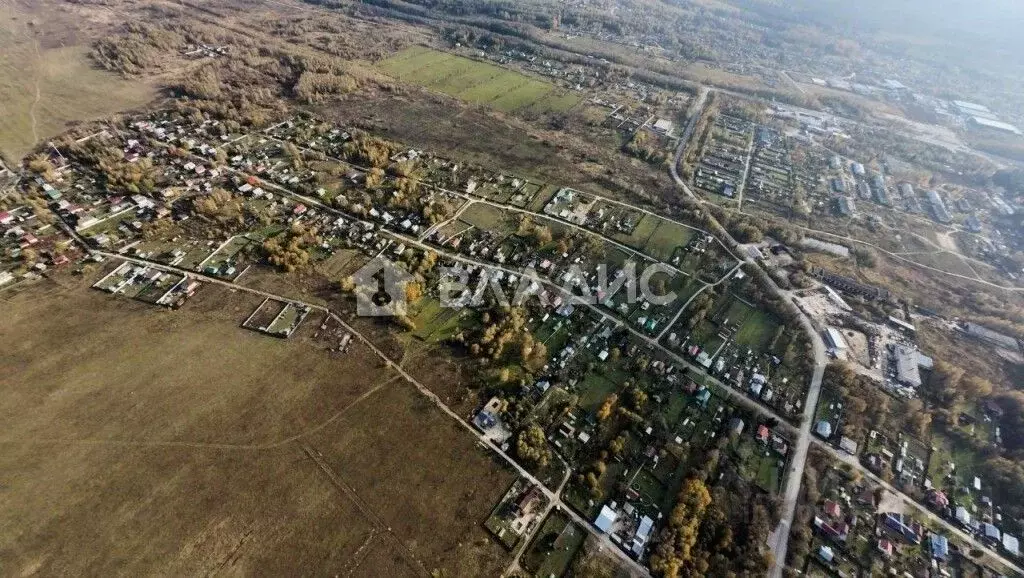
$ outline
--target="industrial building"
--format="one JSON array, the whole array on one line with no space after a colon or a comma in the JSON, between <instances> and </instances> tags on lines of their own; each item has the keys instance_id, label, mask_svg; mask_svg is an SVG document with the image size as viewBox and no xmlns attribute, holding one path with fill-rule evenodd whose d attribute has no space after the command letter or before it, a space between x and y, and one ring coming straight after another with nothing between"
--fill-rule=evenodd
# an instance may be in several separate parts
<instances>
[{"instance_id":1,"label":"industrial building","mask_svg":"<svg viewBox=\"0 0 1024 578\"><path fill-rule=\"evenodd\" d=\"M979 233L983 230L980 222L978 218L974 215L970 215L965 219L964 224L965 228L969 231L973 233Z\"/></svg>"},{"instance_id":2,"label":"industrial building","mask_svg":"<svg viewBox=\"0 0 1024 578\"><path fill-rule=\"evenodd\" d=\"M898 345L894 347L893 353L896 378L900 383L906 386L915 388L920 386L922 382L919 369L919 356L916 350L902 345Z\"/></svg>"},{"instance_id":3,"label":"industrial building","mask_svg":"<svg viewBox=\"0 0 1024 578\"><path fill-rule=\"evenodd\" d=\"M883 176L879 174L874 174L871 180L871 188L874 198L878 204L885 206L891 206L891 201L885 184L885 180Z\"/></svg>"},{"instance_id":4,"label":"industrial building","mask_svg":"<svg viewBox=\"0 0 1024 578\"><path fill-rule=\"evenodd\" d=\"M977 130L989 130L999 132L1008 133L1020 136L1022 133L1016 126L999 120L987 118L975 115L968 118L968 126Z\"/></svg>"},{"instance_id":5,"label":"industrial building","mask_svg":"<svg viewBox=\"0 0 1024 578\"><path fill-rule=\"evenodd\" d=\"M840 215L845 217L852 216L855 211L855 206L852 198L844 197L839 197L837 200L837 210Z\"/></svg>"},{"instance_id":6,"label":"industrial building","mask_svg":"<svg viewBox=\"0 0 1024 578\"><path fill-rule=\"evenodd\" d=\"M848 346L842 334L837 329L827 326L823 334L825 342L829 349L837 355L845 353L848 348Z\"/></svg>"},{"instance_id":7,"label":"industrial building","mask_svg":"<svg viewBox=\"0 0 1024 578\"><path fill-rule=\"evenodd\" d=\"M926 193L927 198L932 214L936 221L944 224L948 224L952 222L952 218L947 209L941 197L937 191L931 190Z\"/></svg>"},{"instance_id":8,"label":"industrial building","mask_svg":"<svg viewBox=\"0 0 1024 578\"><path fill-rule=\"evenodd\" d=\"M955 100L951 103L957 111L966 116L975 115L992 115L992 112L986 106L968 101Z\"/></svg>"},{"instance_id":9,"label":"industrial building","mask_svg":"<svg viewBox=\"0 0 1024 578\"><path fill-rule=\"evenodd\" d=\"M861 283L854 279L833 273L819 267L812 267L808 270L808 274L837 289L844 292L863 296L868 299L877 300L888 300L890 296L889 290Z\"/></svg>"},{"instance_id":10,"label":"industrial building","mask_svg":"<svg viewBox=\"0 0 1024 578\"><path fill-rule=\"evenodd\" d=\"M1018 340L1014 337L1000 333L975 323L967 322L963 324L962 330L969 336L1002 347L1013 350L1019 350Z\"/></svg>"},{"instance_id":11,"label":"industrial building","mask_svg":"<svg viewBox=\"0 0 1024 578\"><path fill-rule=\"evenodd\" d=\"M1008 133L1016 135L1021 135L1022 133L1016 126L999 120L999 117L988 108L983 105L966 101L955 100L951 103L956 111L965 121L968 127L977 130L988 130L996 132Z\"/></svg>"},{"instance_id":12,"label":"industrial building","mask_svg":"<svg viewBox=\"0 0 1024 578\"><path fill-rule=\"evenodd\" d=\"M860 199L865 200L871 200L871 193L870 188L867 183L863 181L859 181L856 186L857 195Z\"/></svg>"}]
</instances>

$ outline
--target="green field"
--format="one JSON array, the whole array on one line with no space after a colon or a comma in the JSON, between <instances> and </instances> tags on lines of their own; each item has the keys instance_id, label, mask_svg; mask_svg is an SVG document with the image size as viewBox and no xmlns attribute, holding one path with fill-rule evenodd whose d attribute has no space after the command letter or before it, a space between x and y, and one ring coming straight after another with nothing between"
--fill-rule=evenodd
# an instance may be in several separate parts
<instances>
[{"instance_id":1,"label":"green field","mask_svg":"<svg viewBox=\"0 0 1024 578\"><path fill-rule=\"evenodd\" d=\"M759 352L765 351L779 326L779 324L773 316L752 306L733 295L728 295L728 303L716 304L716 311L724 310L715 321L723 324L727 322L738 328L734 337L737 344L747 347Z\"/></svg>"},{"instance_id":2,"label":"green field","mask_svg":"<svg viewBox=\"0 0 1024 578\"><path fill-rule=\"evenodd\" d=\"M757 442L748 435L733 442L733 449L741 475L745 479L754 483L763 490L773 494L780 490L781 476L779 463L782 458L776 453Z\"/></svg>"},{"instance_id":3,"label":"green field","mask_svg":"<svg viewBox=\"0 0 1024 578\"><path fill-rule=\"evenodd\" d=\"M594 372L589 372L580 385L581 389L579 403L580 407L588 412L595 412L610 394L618 391L619 385L613 381L601 376Z\"/></svg>"},{"instance_id":4,"label":"green field","mask_svg":"<svg viewBox=\"0 0 1024 578\"><path fill-rule=\"evenodd\" d=\"M747 346L755 350L762 350L767 347L779 325L771 315L765 312L756 309L746 320L736 333L735 339L738 344Z\"/></svg>"},{"instance_id":5,"label":"green field","mask_svg":"<svg viewBox=\"0 0 1024 578\"><path fill-rule=\"evenodd\" d=\"M420 46L415 46L404 50L381 62L379 66L383 71L403 81L415 84L473 103L486 105L505 112L524 110L535 113L564 112L579 104L580 98L547 82L497 66Z\"/></svg>"},{"instance_id":6,"label":"green field","mask_svg":"<svg viewBox=\"0 0 1024 578\"><path fill-rule=\"evenodd\" d=\"M667 261L671 258L677 247L685 247L695 234L697 230L666 220L659 220L657 227L647 240L645 245L644 252L660 261Z\"/></svg>"},{"instance_id":7,"label":"green field","mask_svg":"<svg viewBox=\"0 0 1024 578\"><path fill-rule=\"evenodd\" d=\"M676 301L669 306L675 311L684 304L688 302L697 292L706 286L703 282L698 279L692 277L688 277L677 273L672 279L669 287L676 295Z\"/></svg>"},{"instance_id":8,"label":"green field","mask_svg":"<svg viewBox=\"0 0 1024 578\"><path fill-rule=\"evenodd\" d=\"M710 354L715 353L721 346L723 341L719 334L718 329L716 325L707 320L703 320L691 331L690 336L692 343L700 346Z\"/></svg>"},{"instance_id":9,"label":"green field","mask_svg":"<svg viewBox=\"0 0 1024 578\"><path fill-rule=\"evenodd\" d=\"M648 240L662 222L661 218L645 213L630 234L616 233L612 235L614 239L639 251L643 250Z\"/></svg>"},{"instance_id":10,"label":"green field","mask_svg":"<svg viewBox=\"0 0 1024 578\"><path fill-rule=\"evenodd\" d=\"M587 519L594 519L607 500L607 496L612 492L625 470L625 465L621 462L609 461L604 474L600 475L599 482L601 490L600 497L596 497L574 476L567 486L563 495L566 503L571 506Z\"/></svg>"},{"instance_id":11,"label":"green field","mask_svg":"<svg viewBox=\"0 0 1024 578\"><path fill-rule=\"evenodd\" d=\"M426 297L416 304L416 309L412 318L414 324L416 328L412 333L416 338L431 342L437 342L447 338L457 332L461 319L461 311L443 307L438 299L431 297Z\"/></svg>"},{"instance_id":12,"label":"green field","mask_svg":"<svg viewBox=\"0 0 1024 578\"><path fill-rule=\"evenodd\" d=\"M530 211L538 212L543 210L543 208L559 189L556 185L547 184L540 190L530 202L529 207Z\"/></svg>"},{"instance_id":13,"label":"green field","mask_svg":"<svg viewBox=\"0 0 1024 578\"><path fill-rule=\"evenodd\" d=\"M551 513L538 533L523 558L523 566L538 577L561 576L567 571L576 553L582 545L587 535L586 531L581 528L564 513L556 511Z\"/></svg>"},{"instance_id":14,"label":"green field","mask_svg":"<svg viewBox=\"0 0 1024 578\"><path fill-rule=\"evenodd\" d=\"M636 490L647 503L660 505L665 499L667 490L660 480L654 474L651 470L644 468L638 472L633 480L632 488Z\"/></svg>"},{"instance_id":15,"label":"green field","mask_svg":"<svg viewBox=\"0 0 1024 578\"><path fill-rule=\"evenodd\" d=\"M510 215L503 210L494 206L477 203L467 207L460 217L461 221L484 231L490 231L502 237L515 231L518 223L513 219L514 215Z\"/></svg>"},{"instance_id":16,"label":"green field","mask_svg":"<svg viewBox=\"0 0 1024 578\"><path fill-rule=\"evenodd\" d=\"M948 472L947 466L951 462L956 464L956 475L960 484L965 486L971 483L983 458L972 451L968 445L936 428L930 441L931 445L934 449L927 464L928 476L937 486L942 487L944 475ZM963 501L970 500L969 494L957 498Z\"/></svg>"},{"instance_id":17,"label":"green field","mask_svg":"<svg viewBox=\"0 0 1024 578\"><path fill-rule=\"evenodd\" d=\"M672 391L665 403L660 404L660 413L664 418L666 423L670 428L674 428L681 419L683 413L689 401L688 397L685 393L678 391Z\"/></svg>"}]
</instances>

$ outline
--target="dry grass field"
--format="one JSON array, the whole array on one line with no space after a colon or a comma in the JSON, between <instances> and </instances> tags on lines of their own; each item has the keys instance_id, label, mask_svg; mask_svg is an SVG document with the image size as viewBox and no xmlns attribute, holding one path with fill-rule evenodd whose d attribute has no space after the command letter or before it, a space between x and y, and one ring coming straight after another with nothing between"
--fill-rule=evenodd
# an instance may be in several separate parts
<instances>
[{"instance_id":1,"label":"dry grass field","mask_svg":"<svg viewBox=\"0 0 1024 578\"><path fill-rule=\"evenodd\" d=\"M108 25L93 19L115 17L98 10L87 10L68 3L58 7L50 2L27 3L15 1L0 3L0 154L14 163L31 150L40 140L56 136L72 122L103 118L120 111L142 106L155 98L156 92L152 81L130 81L94 68L88 58L89 42Z\"/></svg>"},{"instance_id":2,"label":"dry grass field","mask_svg":"<svg viewBox=\"0 0 1024 578\"><path fill-rule=\"evenodd\" d=\"M441 569L448 575L496 575L507 561L505 551L488 539L480 523L511 481L512 475L476 446L474 439L366 350L355 345L347 354L329 354L312 341L313 326L289 341L268 337L237 326L261 299L208 286L182 310L174 312L99 293L78 284L65 289L32 288L19 294L1 293L0 370L4 376L0 406L0 563L4 574L78 575L315 574L369 576L407 576ZM320 323L315 314L306 323Z\"/></svg>"}]
</instances>

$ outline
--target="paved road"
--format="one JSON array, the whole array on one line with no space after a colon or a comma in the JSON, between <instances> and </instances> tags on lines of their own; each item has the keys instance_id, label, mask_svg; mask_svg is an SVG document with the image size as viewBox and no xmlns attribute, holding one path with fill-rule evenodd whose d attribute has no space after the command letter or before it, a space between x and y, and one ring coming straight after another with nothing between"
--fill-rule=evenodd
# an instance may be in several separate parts
<instances>
[{"instance_id":1,"label":"paved road","mask_svg":"<svg viewBox=\"0 0 1024 578\"><path fill-rule=\"evenodd\" d=\"M678 174L678 167L681 161L686 148L692 138L697 123L703 115L705 104L710 91L706 86L700 86L697 98L691 105L689 113L690 117L684 130L680 137L674 157L674 161L670 166L670 173L674 181L687 192L692 197L693 195Z\"/></svg>"},{"instance_id":2,"label":"paved road","mask_svg":"<svg viewBox=\"0 0 1024 578\"><path fill-rule=\"evenodd\" d=\"M553 509L557 507L561 510L562 508L554 502L549 502L543 510L538 514L532 527L528 533L521 538L522 543L515 555L513 559L506 568L502 575L504 577L512 576L522 572L520 561L537 532L542 528L547 517ZM559 485L554 491L555 494L560 496L572 475L572 470L568 463L559 455L555 454L561 462L565 465L566 469L565 475Z\"/></svg>"},{"instance_id":3,"label":"paved road","mask_svg":"<svg viewBox=\"0 0 1024 578\"><path fill-rule=\"evenodd\" d=\"M794 445L790 467L782 497L782 515L778 526L770 537L770 545L775 559L769 573L770 578L781 578L788 549L790 531L796 513L809 446L813 438L811 433L815 411L818 403L823 376L827 363L824 344L819 333L806 315L800 312L801 325L811 338L814 355L814 365L806 399L798 438ZM779 293L784 293L776 287Z\"/></svg>"},{"instance_id":4,"label":"paved road","mask_svg":"<svg viewBox=\"0 0 1024 578\"><path fill-rule=\"evenodd\" d=\"M806 398L804 402L802 420L797 431L797 438L793 444L790 459L790 469L783 492L782 513L780 523L769 538L774 561L769 573L770 578L781 578L787 552L789 536L796 511L809 447L812 440L811 431L815 409L819 398L822 380L827 361L824 344L818 332L809 318L792 303L790 295L775 284L769 275L770 289L797 312L801 324L812 344L814 355L814 364ZM685 149L686 141L681 141L676 153L676 161L670 167L671 176L679 188L691 199L703 204L703 200L696 195L679 175L677 167ZM719 238L728 240L731 246L739 245L722 225L709 212L708 217ZM696 118L703 113L703 97L692 114L688 128L696 124ZM755 267L760 266L751 258L746 256L745 261ZM702 90L701 95L706 96L706 92Z\"/></svg>"},{"instance_id":5,"label":"paved road","mask_svg":"<svg viewBox=\"0 0 1024 578\"><path fill-rule=\"evenodd\" d=\"M839 451L811 435L813 416L819 399L824 370L828 362L820 332L803 312L795 306L802 326L811 339L814 353L814 366L804 406L803 419L800 425L782 498L782 516L779 524L768 539L775 561L769 573L769 578L781 578L788 549L788 542L799 498L809 445L814 443L836 458L859 470L862 474L898 496L909 507L916 510L923 516L943 526L945 530L984 552L993 559L1020 574L1024 574L1021 568L906 495L871 472L854 457ZM698 197L679 176L676 167L686 144L682 141L676 155L677 162L672 165L670 172L677 186L693 200L702 204L706 202ZM711 216L711 226L720 237L735 243L729 233ZM792 295L772 283L775 293L791 304ZM747 262L754 263L748 257Z\"/></svg>"}]
</instances>

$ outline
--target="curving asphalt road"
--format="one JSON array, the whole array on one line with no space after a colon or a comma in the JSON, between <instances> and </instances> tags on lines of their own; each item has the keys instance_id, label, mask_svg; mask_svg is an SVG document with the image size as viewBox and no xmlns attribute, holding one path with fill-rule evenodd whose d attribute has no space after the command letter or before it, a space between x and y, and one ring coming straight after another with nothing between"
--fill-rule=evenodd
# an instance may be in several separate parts
<instances>
[{"instance_id":1,"label":"curving asphalt road","mask_svg":"<svg viewBox=\"0 0 1024 578\"><path fill-rule=\"evenodd\" d=\"M799 315L800 323L811 339L814 353L814 364L797 439L793 446L793 455L782 497L782 515L779 524L768 539L774 558L769 574L769 578L781 578L784 570L790 532L798 503L807 456L810 444L815 443L835 458L861 471L863 475L898 496L904 504L918 511L920 515L941 525L948 531L1019 574L1024 575L1024 570L946 520L942 518L868 470L854 456L850 456L813 437L812 432L814 414L819 398L824 371L828 361L820 331L800 308L793 306ZM677 186L692 200L702 204L706 202L695 195L685 182L678 176L677 167L687 144L685 140L681 140L676 152L676 161L670 168L671 175ZM730 234L709 214L711 226L720 239L726 239L736 244ZM781 290L769 276L773 290L777 295L791 304L792 293ZM695 124L694 118L703 111L699 109L691 117L690 125ZM753 259L747 258L746 262L754 264Z\"/></svg>"},{"instance_id":2,"label":"curving asphalt road","mask_svg":"<svg viewBox=\"0 0 1024 578\"><path fill-rule=\"evenodd\" d=\"M773 564L769 572L770 578L781 578L787 552L790 531L796 512L809 447L812 440L811 431L815 409L819 398L824 371L827 364L824 343L810 319L790 301L791 295L779 287L769 276L770 288L780 298L791 305L798 314L801 325L810 338L814 353L814 365L806 399L803 406L802 420L797 432L797 438L793 444L789 471L782 497L782 515L779 524L769 538L769 545L773 554ZM675 160L670 167L671 176L678 187L692 200L703 203L679 175L677 169L697 121L702 114L708 90L703 87L693 110L685 134L687 138L681 139L676 151ZM709 214L709 220L715 232L734 246L739 245L713 215ZM746 256L745 261L755 267L760 266L751 258Z\"/></svg>"}]
</instances>

